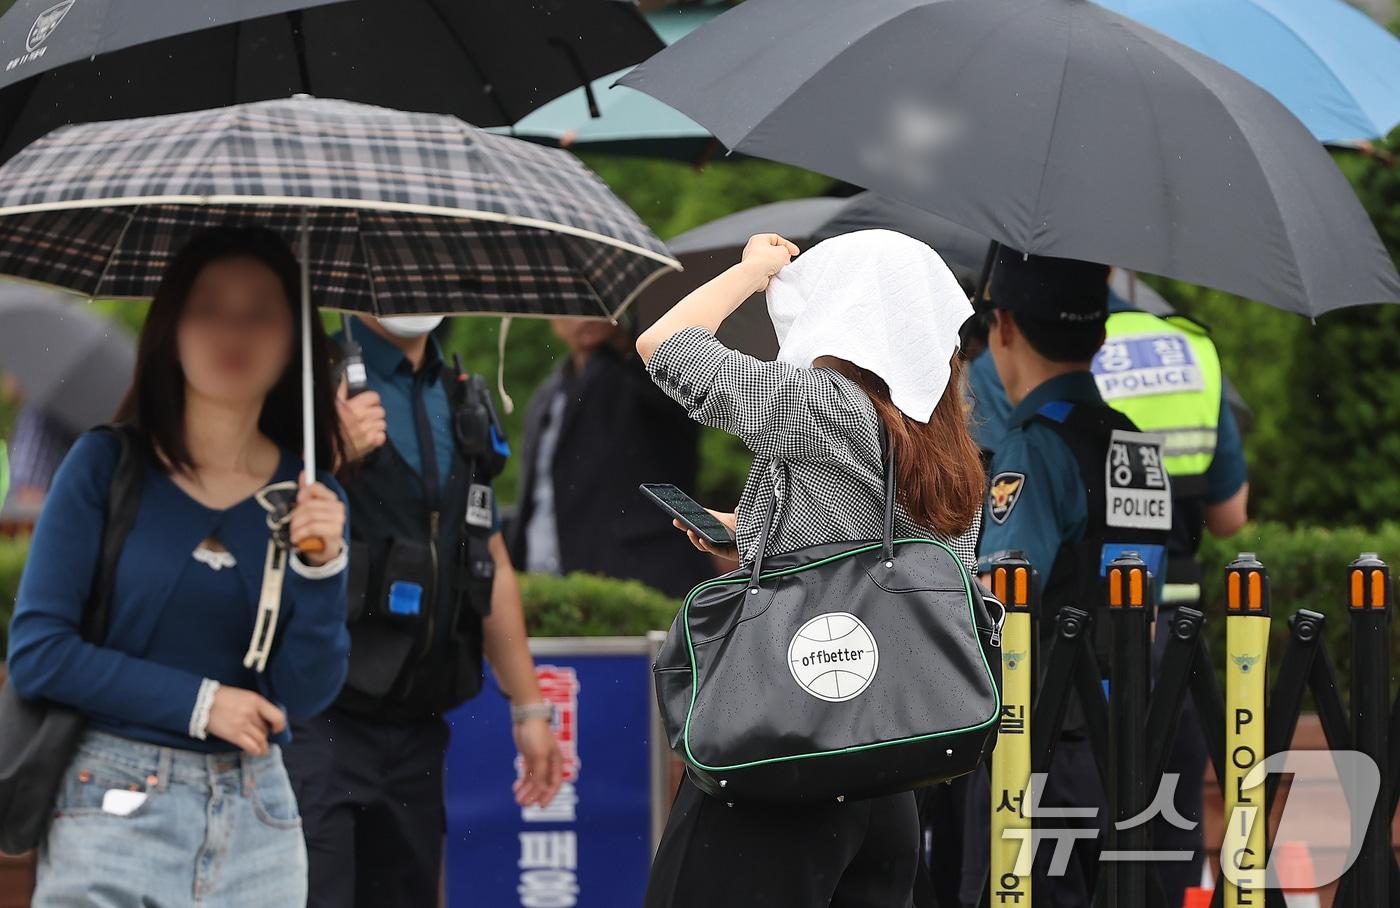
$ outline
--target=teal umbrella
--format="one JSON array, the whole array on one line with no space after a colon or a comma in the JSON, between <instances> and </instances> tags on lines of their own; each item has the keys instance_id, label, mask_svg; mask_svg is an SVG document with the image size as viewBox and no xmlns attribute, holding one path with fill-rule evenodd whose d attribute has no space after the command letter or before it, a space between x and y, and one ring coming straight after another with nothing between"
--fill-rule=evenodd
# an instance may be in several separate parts
<instances>
[{"instance_id":1,"label":"teal umbrella","mask_svg":"<svg viewBox=\"0 0 1400 908\"><path fill-rule=\"evenodd\" d=\"M539 143L578 150L681 159L687 161L701 161L720 148L707 130L687 116L645 94L626 87L608 87L631 67L592 82L587 89L578 88L545 104L512 126L492 130ZM719 15L727 6L708 4L658 10L645 16L659 38L668 45Z\"/></svg>"}]
</instances>

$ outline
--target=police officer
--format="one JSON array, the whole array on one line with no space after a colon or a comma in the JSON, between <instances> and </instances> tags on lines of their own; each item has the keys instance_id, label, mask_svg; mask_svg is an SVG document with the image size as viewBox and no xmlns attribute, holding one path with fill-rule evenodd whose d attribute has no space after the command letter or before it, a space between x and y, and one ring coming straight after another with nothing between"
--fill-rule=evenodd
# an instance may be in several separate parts
<instances>
[{"instance_id":1,"label":"police officer","mask_svg":"<svg viewBox=\"0 0 1400 908\"><path fill-rule=\"evenodd\" d=\"M1239 428L1226 398L1219 356L1206 328L1181 315L1159 316L1138 310L1110 290L1105 344L1093 358L1092 369L1104 401L1130 418L1142 431L1165 436L1163 461L1171 480L1173 517L1153 650L1154 668L1160 661L1178 606L1200 608L1202 566L1196 556L1204 530L1222 538L1236 533L1245 523L1248 493L1247 473ZM1186 830L1160 819L1153 823L1154 846L1162 851L1191 851L1193 860L1156 863L1169 906L1181 904L1185 889L1201 878L1204 842L1201 825L1202 781L1207 756L1192 698L1185 699L1166 771L1177 776L1174 800L1179 814L1198 825ZM1006 431L1010 407L990 355L973 361L969 373L979 443L990 453Z\"/></svg>"},{"instance_id":2,"label":"police officer","mask_svg":"<svg viewBox=\"0 0 1400 908\"><path fill-rule=\"evenodd\" d=\"M1104 400L1144 430L1165 436L1164 463L1172 481L1173 519L1153 650L1154 669L1160 662L1178 606L1201 608L1202 567L1197 554L1204 529L1221 538L1237 532L1245 523L1248 493L1247 473L1239 430L1224 393L1222 371L1215 347L1205 327L1179 314L1162 317L1134 310L1121 300L1111 308L1105 344L1094 360L1093 369ZM1180 814L1197 825L1187 830L1159 818L1153 822L1153 847L1165 851L1190 851L1191 861L1165 861L1155 864L1169 905L1181 904L1187 887L1199 884L1205 855L1201 822L1204 768L1208 757L1193 699L1186 697L1165 771L1176 775L1174 801Z\"/></svg>"},{"instance_id":3,"label":"police officer","mask_svg":"<svg viewBox=\"0 0 1400 908\"><path fill-rule=\"evenodd\" d=\"M516 741L526 770L514 790L520 804L547 804L561 783L562 757L550 727L551 707L542 701L527 643L516 579L501 537L491 484L509 454L488 392L481 380L444 367L440 346L430 334L442 318L413 316L359 321L366 392L341 400L341 423L354 461L337 471L348 497L353 522L347 614L353 643L349 673L341 696L325 714L297 727L286 757L303 817L309 860L310 906L420 906L437 904L445 823L443 769L449 730L442 714L479 692L485 655L510 699Z\"/></svg>"},{"instance_id":4,"label":"police officer","mask_svg":"<svg viewBox=\"0 0 1400 908\"><path fill-rule=\"evenodd\" d=\"M1053 632L1055 614L1064 605L1093 608L1104 601L1103 566L1125 551L1137 551L1157 578L1162 578L1171 518L1170 482L1162 465L1161 439L1140 433L1130 419L1108 406L1101 397L1090 366L1104 339L1108 295L1105 266L1071 260L1029 256L1003 248L998 254L991 277L988 349L1010 405L1006 428L991 459L979 555L987 561L1008 550L1022 550L1041 574L1041 640ZM1097 818L1080 824L1106 829L1106 803L1077 703L1071 703L1040 804L1055 807L1097 807ZM1096 884L1097 848L1087 841L1077 845L1065 876L1049 878L1049 905L1088 905ZM979 785L968 820L986 823L986 790ZM1107 621L1096 621L1095 648L1106 668ZM974 905L980 892L968 890L986 877L971 875L965 882L962 900ZM1048 860L1052 840L1037 855L1042 864Z\"/></svg>"}]
</instances>

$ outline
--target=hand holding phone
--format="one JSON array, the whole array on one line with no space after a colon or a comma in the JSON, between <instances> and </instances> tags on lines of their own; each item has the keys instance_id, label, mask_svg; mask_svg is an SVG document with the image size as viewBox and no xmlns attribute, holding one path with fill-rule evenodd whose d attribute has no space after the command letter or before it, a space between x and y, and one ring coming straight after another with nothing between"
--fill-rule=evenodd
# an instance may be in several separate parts
<instances>
[{"instance_id":1,"label":"hand holding phone","mask_svg":"<svg viewBox=\"0 0 1400 908\"><path fill-rule=\"evenodd\" d=\"M735 539L730 529L710 512L674 485L643 483L640 488L655 504L705 541L718 548L734 547Z\"/></svg>"}]
</instances>

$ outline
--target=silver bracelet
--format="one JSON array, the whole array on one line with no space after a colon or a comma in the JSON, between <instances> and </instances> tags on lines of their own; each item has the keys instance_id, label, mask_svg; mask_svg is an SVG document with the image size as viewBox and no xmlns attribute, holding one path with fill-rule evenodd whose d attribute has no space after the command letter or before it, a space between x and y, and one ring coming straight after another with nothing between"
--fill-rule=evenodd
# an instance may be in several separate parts
<instances>
[{"instance_id":1,"label":"silver bracelet","mask_svg":"<svg viewBox=\"0 0 1400 908\"><path fill-rule=\"evenodd\" d=\"M216 693L221 687L220 683L211 679L206 678L202 680L191 716L188 730L191 737L201 740L207 739L207 728Z\"/></svg>"},{"instance_id":2,"label":"silver bracelet","mask_svg":"<svg viewBox=\"0 0 1400 908\"><path fill-rule=\"evenodd\" d=\"M547 701L520 705L511 704L510 711L513 724L520 724L531 719L542 718L552 723L555 715L555 705Z\"/></svg>"}]
</instances>

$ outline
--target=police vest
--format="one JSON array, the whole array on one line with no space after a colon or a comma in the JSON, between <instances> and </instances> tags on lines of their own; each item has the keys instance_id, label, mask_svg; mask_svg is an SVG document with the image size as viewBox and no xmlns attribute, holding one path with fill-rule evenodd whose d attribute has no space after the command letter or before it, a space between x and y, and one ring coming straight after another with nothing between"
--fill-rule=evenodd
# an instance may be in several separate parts
<instances>
[{"instance_id":1,"label":"police vest","mask_svg":"<svg viewBox=\"0 0 1400 908\"><path fill-rule=\"evenodd\" d=\"M1091 365L1102 397L1111 407L1128 416L1142 431L1165 435L1165 463L1172 480L1176 520L1168 546L1173 558L1169 560L1167 584L1200 584L1200 566L1195 560L1205 520L1206 473L1214 458L1223 388L1222 374L1217 350L1203 327L1181 316L1162 318L1145 312L1125 311L1109 315L1105 342Z\"/></svg>"},{"instance_id":2,"label":"police vest","mask_svg":"<svg viewBox=\"0 0 1400 908\"><path fill-rule=\"evenodd\" d=\"M1108 620L1103 608L1107 591L1105 566L1124 552L1137 551L1153 571L1160 576L1172 520L1171 481L1162 465L1161 438L1141 433L1130 419L1104 404L1059 402L1042 408L1031 418L1054 431L1072 452L1086 496L1087 520L1082 539L1061 544L1053 563L1049 580L1042 594L1042 631L1052 633L1054 617L1060 608L1070 604L1095 615L1094 643L1102 668L1107 668Z\"/></svg>"},{"instance_id":3,"label":"police vest","mask_svg":"<svg viewBox=\"0 0 1400 908\"><path fill-rule=\"evenodd\" d=\"M350 712L389 721L413 721L444 712L477 694L482 684L482 618L488 614L495 566L487 546L491 531L491 481L504 464L503 440L483 381L442 370L453 418L454 451L450 469L437 501L429 501L421 476L389 442L340 473L349 503L351 535L348 618L352 642L347 680L335 706Z\"/></svg>"}]
</instances>

